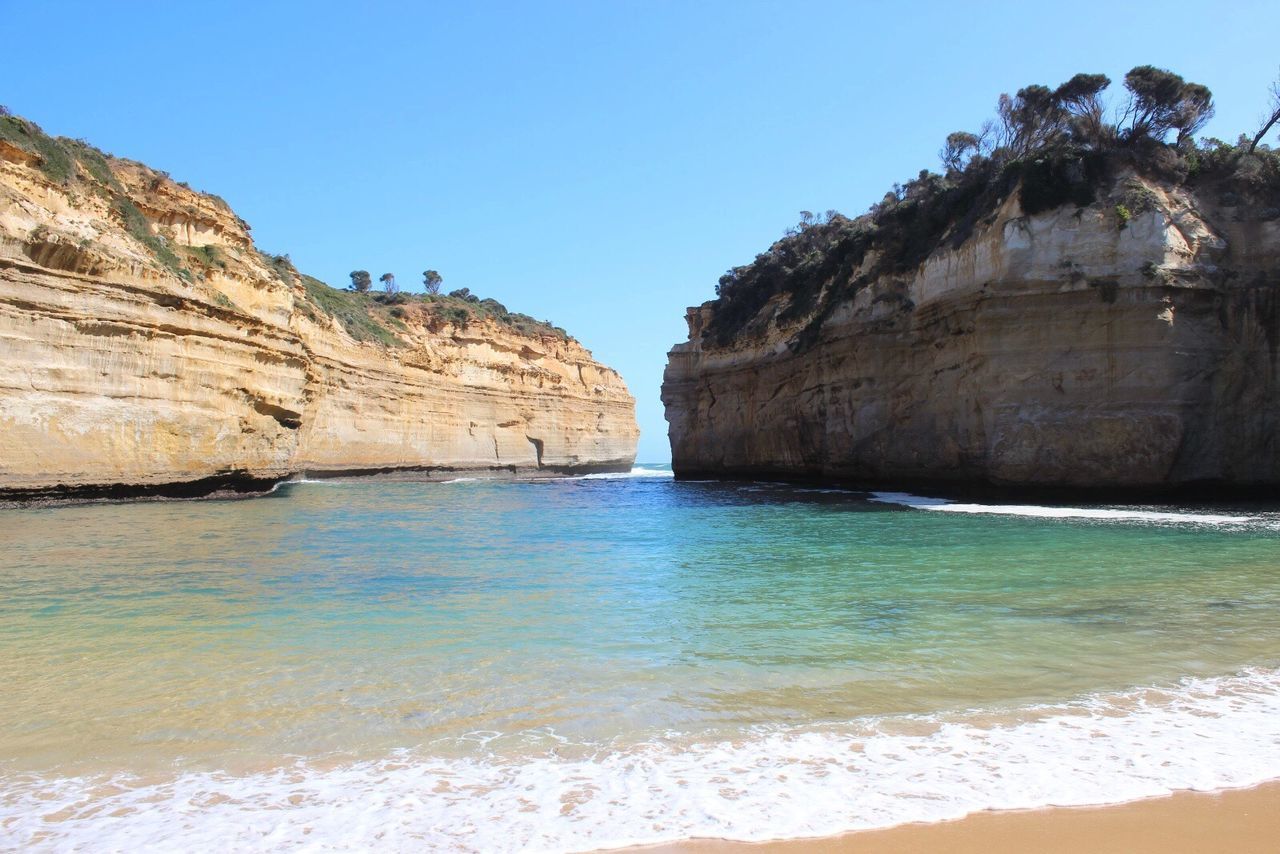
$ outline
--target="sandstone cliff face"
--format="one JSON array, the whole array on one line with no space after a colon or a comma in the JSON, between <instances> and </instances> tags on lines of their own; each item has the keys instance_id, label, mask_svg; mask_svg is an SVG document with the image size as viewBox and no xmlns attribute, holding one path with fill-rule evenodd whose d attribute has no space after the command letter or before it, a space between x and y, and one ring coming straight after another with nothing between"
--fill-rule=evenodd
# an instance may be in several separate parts
<instances>
[{"instance_id":1,"label":"sandstone cliff face","mask_svg":"<svg viewBox=\"0 0 1280 854\"><path fill-rule=\"evenodd\" d=\"M689 310L690 340L671 349L663 390L676 474L807 476L874 483L945 482L1057 487L1165 488L1199 483L1280 484L1280 395L1276 382L1280 336L1280 220L1219 204L1217 197L1122 174L1106 196L1084 209L1069 205L1028 217L1013 194L958 247L937 248L920 267L901 275L881 276L826 316L811 347L794 347L797 326L778 322L789 297L775 297L727 347L702 338L717 309L713 302ZM1115 206L1122 188L1142 191L1153 207L1123 225Z\"/></svg>"},{"instance_id":2,"label":"sandstone cliff face","mask_svg":"<svg viewBox=\"0 0 1280 854\"><path fill-rule=\"evenodd\" d=\"M620 377L570 338L526 335L495 321L445 323L407 305L394 329L394 346L355 340L341 322L318 308L297 273L271 264L254 250L246 225L218 198L198 193L136 163L98 157L96 171L80 163L67 181L50 179L36 154L0 139L0 497L58 496L187 484L190 492L312 473L391 471L469 471L538 474L626 469L632 464L638 434L632 399Z\"/></svg>"}]
</instances>

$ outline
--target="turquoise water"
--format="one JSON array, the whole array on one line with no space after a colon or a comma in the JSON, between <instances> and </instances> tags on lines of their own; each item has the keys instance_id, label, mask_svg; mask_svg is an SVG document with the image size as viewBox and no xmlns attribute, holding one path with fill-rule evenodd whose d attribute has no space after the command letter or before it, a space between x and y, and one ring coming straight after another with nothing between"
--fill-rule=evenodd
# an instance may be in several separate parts
<instances>
[{"instance_id":1,"label":"turquoise water","mask_svg":"<svg viewBox=\"0 0 1280 854\"><path fill-rule=\"evenodd\" d=\"M0 511L0 685L0 843L70 848L89 839L128 848L183 840L283 851L322 837L337 847L571 850L704 835L752 839L812 834L957 815L981 807L1117 800L1181 788L1248 784L1280 775L1280 515L1266 508L1036 508L933 505L911 498L761 484L675 483L660 466L630 476L522 483L299 483L257 500L103 505Z\"/></svg>"}]
</instances>

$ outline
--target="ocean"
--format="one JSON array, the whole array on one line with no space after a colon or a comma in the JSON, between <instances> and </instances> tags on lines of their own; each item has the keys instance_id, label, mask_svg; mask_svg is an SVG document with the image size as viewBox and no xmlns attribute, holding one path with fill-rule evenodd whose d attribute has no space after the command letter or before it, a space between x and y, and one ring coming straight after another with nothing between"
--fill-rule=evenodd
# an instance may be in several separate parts
<instances>
[{"instance_id":1,"label":"ocean","mask_svg":"<svg viewBox=\"0 0 1280 854\"><path fill-rule=\"evenodd\" d=\"M866 493L765 483L674 482L667 466L640 466L629 474L519 483L461 479L447 483L299 482L257 499L41 507L0 512L0 848L34 850L342 850L575 851L703 837L764 841L951 818L980 809L1111 803L1185 790L1247 786L1280 776L1280 512L1274 507L975 505L901 493Z\"/></svg>"}]
</instances>

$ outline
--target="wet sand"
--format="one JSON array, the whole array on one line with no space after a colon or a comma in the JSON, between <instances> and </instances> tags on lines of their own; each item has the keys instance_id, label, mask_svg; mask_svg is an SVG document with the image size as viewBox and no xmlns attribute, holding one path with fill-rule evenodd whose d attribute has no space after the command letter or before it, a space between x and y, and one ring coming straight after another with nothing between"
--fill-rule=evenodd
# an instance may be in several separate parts
<instances>
[{"instance_id":1,"label":"wet sand","mask_svg":"<svg viewBox=\"0 0 1280 854\"><path fill-rule=\"evenodd\" d=\"M959 820L932 824L915 824L826 838L764 843L736 843L717 840L698 840L673 845L641 848L637 851L688 854L816 854L830 851L845 854L918 854L922 852L945 852L949 854L998 854L1002 852L1036 852L1042 854L1206 854L1225 851L1234 854L1274 854L1280 850L1280 781L1253 788L1207 794L1184 792L1172 796L1107 807L1087 807L978 813Z\"/></svg>"}]
</instances>

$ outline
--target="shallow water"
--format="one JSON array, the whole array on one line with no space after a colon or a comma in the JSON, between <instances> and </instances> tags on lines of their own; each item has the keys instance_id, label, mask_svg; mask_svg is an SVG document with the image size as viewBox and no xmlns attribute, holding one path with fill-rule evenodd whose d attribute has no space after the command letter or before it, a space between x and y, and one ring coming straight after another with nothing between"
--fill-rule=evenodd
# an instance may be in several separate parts
<instances>
[{"instance_id":1,"label":"shallow water","mask_svg":"<svg viewBox=\"0 0 1280 854\"><path fill-rule=\"evenodd\" d=\"M894 492L873 495L768 484L676 483L658 466L629 476L523 483L298 483L258 500L105 505L1 511L0 522L0 847L163 847L180 833L185 843L280 851L311 846L505 850L586 848L710 835L754 840L956 816L977 808L1117 801L1179 788L1242 785L1280 776L1280 515L1269 508L1056 508L940 503Z\"/></svg>"}]
</instances>

